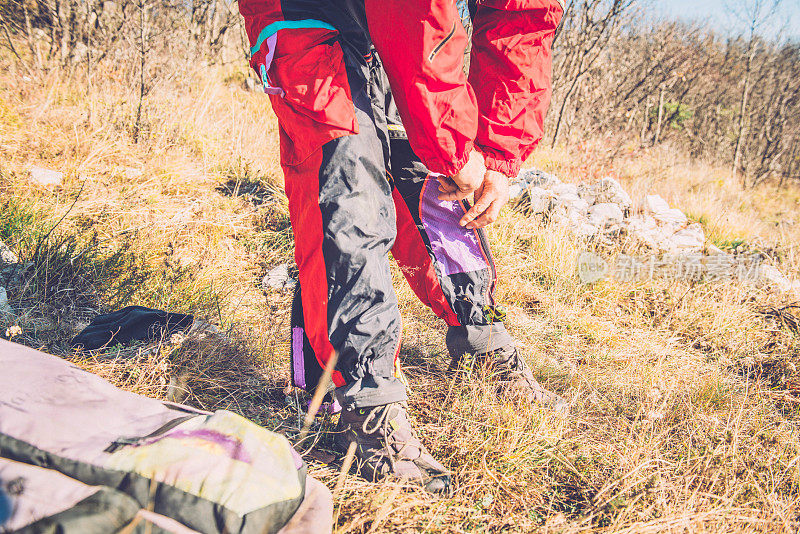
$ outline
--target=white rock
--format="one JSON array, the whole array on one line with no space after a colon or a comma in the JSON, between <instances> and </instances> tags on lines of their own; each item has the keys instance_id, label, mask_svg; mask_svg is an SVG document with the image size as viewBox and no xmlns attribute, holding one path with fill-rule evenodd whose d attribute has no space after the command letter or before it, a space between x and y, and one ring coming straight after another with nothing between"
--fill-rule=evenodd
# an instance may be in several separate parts
<instances>
[{"instance_id":1,"label":"white rock","mask_svg":"<svg viewBox=\"0 0 800 534\"><path fill-rule=\"evenodd\" d=\"M686 228L679 231L669 237L669 244L671 249L679 251L698 250L702 249L705 243L705 236L701 224L695 223Z\"/></svg>"},{"instance_id":2,"label":"white rock","mask_svg":"<svg viewBox=\"0 0 800 534\"><path fill-rule=\"evenodd\" d=\"M798 296L800 296L800 280L796 280L798 281L793 282L791 288L794 293Z\"/></svg>"},{"instance_id":3,"label":"white rock","mask_svg":"<svg viewBox=\"0 0 800 534\"><path fill-rule=\"evenodd\" d=\"M621 208L616 203L600 203L593 206L588 210L589 214L589 222L594 225L602 227L608 224L619 224L623 222L624 216Z\"/></svg>"},{"instance_id":4,"label":"white rock","mask_svg":"<svg viewBox=\"0 0 800 534\"><path fill-rule=\"evenodd\" d=\"M636 215L629 220L628 231L632 238L637 242L656 250L668 250L667 244L669 236L663 228L659 227L655 219L649 215Z\"/></svg>"},{"instance_id":5,"label":"white rock","mask_svg":"<svg viewBox=\"0 0 800 534\"><path fill-rule=\"evenodd\" d=\"M525 190L524 186L518 182L509 185L509 199L513 199L519 197Z\"/></svg>"},{"instance_id":6,"label":"white rock","mask_svg":"<svg viewBox=\"0 0 800 534\"><path fill-rule=\"evenodd\" d=\"M564 195L566 196L554 198L554 204L557 206L563 206L568 211L572 211L579 212L585 219L589 208L589 204L585 200L573 195Z\"/></svg>"},{"instance_id":7,"label":"white rock","mask_svg":"<svg viewBox=\"0 0 800 534\"><path fill-rule=\"evenodd\" d=\"M654 229L658 227L656 220L650 215L644 214L640 215L638 214L631 217L628 221L630 227L639 229Z\"/></svg>"},{"instance_id":8,"label":"white rock","mask_svg":"<svg viewBox=\"0 0 800 534\"><path fill-rule=\"evenodd\" d=\"M653 215L655 219L663 223L679 226L686 224L688 222L688 218L684 213L677 209L667 209L666 211L658 212Z\"/></svg>"},{"instance_id":9,"label":"white rock","mask_svg":"<svg viewBox=\"0 0 800 534\"><path fill-rule=\"evenodd\" d=\"M19 262L19 260L17 256L10 247L9 247L2 241L0 241L0 263L15 264Z\"/></svg>"},{"instance_id":10,"label":"white rock","mask_svg":"<svg viewBox=\"0 0 800 534\"><path fill-rule=\"evenodd\" d=\"M567 210L566 215L570 223L573 227L577 227L587 222L586 210L583 205L586 205L585 201L580 200L579 203L583 203L578 207L571 207Z\"/></svg>"},{"instance_id":11,"label":"white rock","mask_svg":"<svg viewBox=\"0 0 800 534\"><path fill-rule=\"evenodd\" d=\"M600 228L597 226L588 222L584 222L579 225L575 229L575 234L580 237L591 237L596 235L600 232Z\"/></svg>"},{"instance_id":12,"label":"white rock","mask_svg":"<svg viewBox=\"0 0 800 534\"><path fill-rule=\"evenodd\" d=\"M537 169L521 169L521 170L517 177L519 181L527 185L548 188L561 183L557 177L553 175Z\"/></svg>"},{"instance_id":13,"label":"white rock","mask_svg":"<svg viewBox=\"0 0 800 534\"><path fill-rule=\"evenodd\" d=\"M574 184L559 183L559 184L554 185L551 189L556 196L560 197L571 197L579 198L579 193L578 186Z\"/></svg>"},{"instance_id":14,"label":"white rock","mask_svg":"<svg viewBox=\"0 0 800 534\"><path fill-rule=\"evenodd\" d=\"M629 226L629 235L638 243L653 249L659 249L658 237L654 235L655 231L646 229L645 228Z\"/></svg>"},{"instance_id":15,"label":"white rock","mask_svg":"<svg viewBox=\"0 0 800 534\"><path fill-rule=\"evenodd\" d=\"M597 192L597 203L611 203L618 204L623 209L628 209L632 204L632 199L617 180L608 177L601 180Z\"/></svg>"},{"instance_id":16,"label":"white rock","mask_svg":"<svg viewBox=\"0 0 800 534\"><path fill-rule=\"evenodd\" d=\"M554 199L557 204L566 206L570 206L576 203L582 203L588 206L588 203L582 199L581 199L579 195L568 192L567 193L559 194L556 193L556 195Z\"/></svg>"},{"instance_id":17,"label":"white rock","mask_svg":"<svg viewBox=\"0 0 800 534\"><path fill-rule=\"evenodd\" d=\"M645 198L645 204L646 212L653 215L666 212L670 210L669 204L659 195L647 195Z\"/></svg>"},{"instance_id":18,"label":"white rock","mask_svg":"<svg viewBox=\"0 0 800 534\"><path fill-rule=\"evenodd\" d=\"M7 293L5 287L0 286L0 319L5 315L13 315L14 312L10 305L8 301Z\"/></svg>"},{"instance_id":19,"label":"white rock","mask_svg":"<svg viewBox=\"0 0 800 534\"><path fill-rule=\"evenodd\" d=\"M580 198L584 200L591 206L597 202L597 192L596 188L584 185L578 185L579 194Z\"/></svg>"},{"instance_id":20,"label":"white rock","mask_svg":"<svg viewBox=\"0 0 800 534\"><path fill-rule=\"evenodd\" d=\"M29 170L30 174L30 180L35 183L42 186L56 186L62 184L64 173L36 166L31 166Z\"/></svg>"},{"instance_id":21,"label":"white rock","mask_svg":"<svg viewBox=\"0 0 800 534\"><path fill-rule=\"evenodd\" d=\"M585 211L577 210L562 206L559 207L550 213L551 219L558 225L566 227L574 233L584 224L587 223L586 215Z\"/></svg>"},{"instance_id":22,"label":"white rock","mask_svg":"<svg viewBox=\"0 0 800 534\"><path fill-rule=\"evenodd\" d=\"M548 191L539 187L533 186L528 188L531 211L536 214L544 213L550 209L553 194Z\"/></svg>"},{"instance_id":23,"label":"white rock","mask_svg":"<svg viewBox=\"0 0 800 534\"><path fill-rule=\"evenodd\" d=\"M761 265L759 269L760 281L764 284L769 285L777 289L781 292L788 292L794 289L794 285L792 281L775 267L771 265Z\"/></svg>"},{"instance_id":24,"label":"white rock","mask_svg":"<svg viewBox=\"0 0 800 534\"><path fill-rule=\"evenodd\" d=\"M289 276L289 264L280 264L267 273L262 280L262 287L265 289L293 289L297 282Z\"/></svg>"}]
</instances>

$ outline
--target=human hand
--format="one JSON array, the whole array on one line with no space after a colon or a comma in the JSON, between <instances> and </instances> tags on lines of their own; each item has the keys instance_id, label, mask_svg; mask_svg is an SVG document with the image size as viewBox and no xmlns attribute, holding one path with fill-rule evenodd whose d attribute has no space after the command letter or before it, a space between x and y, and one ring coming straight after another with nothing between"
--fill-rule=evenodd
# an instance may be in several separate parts
<instances>
[{"instance_id":1,"label":"human hand","mask_svg":"<svg viewBox=\"0 0 800 534\"><path fill-rule=\"evenodd\" d=\"M440 194L438 198L441 200L462 200L473 194L483 183L486 171L482 154L478 150L473 150L466 165L455 175L451 177L443 176L438 176Z\"/></svg>"},{"instance_id":2,"label":"human hand","mask_svg":"<svg viewBox=\"0 0 800 534\"><path fill-rule=\"evenodd\" d=\"M509 178L498 171L486 171L482 184L475 191L475 203L460 220L459 224L469 229L483 228L496 221L502 208L509 200Z\"/></svg>"}]
</instances>

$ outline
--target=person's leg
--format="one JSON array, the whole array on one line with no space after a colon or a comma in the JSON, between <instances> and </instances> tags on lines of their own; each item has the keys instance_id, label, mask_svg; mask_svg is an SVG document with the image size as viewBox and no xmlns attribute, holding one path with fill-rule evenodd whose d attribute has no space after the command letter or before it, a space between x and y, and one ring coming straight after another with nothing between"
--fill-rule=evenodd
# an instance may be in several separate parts
<instances>
[{"instance_id":1,"label":"person's leg","mask_svg":"<svg viewBox=\"0 0 800 534\"><path fill-rule=\"evenodd\" d=\"M364 408L406 400L405 386L395 375L394 359L399 349L401 322L389 269L388 254L395 236L394 210L390 195L391 189L385 174L384 152L373 121L371 104L363 84L355 83L339 94L344 101L325 102L327 106L341 106L355 118L356 131L328 140L307 154L298 153L298 145L307 142L307 138L292 138L286 130L297 126L297 105L290 110L278 109L287 197L295 239L295 255L300 281L294 307L292 330L292 367L295 383L311 391L315 388L323 367L336 355L337 361L333 378L340 398L347 408ZM347 83L356 77L345 71L349 60L345 53L340 72L313 74L324 84ZM333 54L341 58L341 46L335 40L315 47L335 47L320 54L313 50L303 50L302 54L329 58ZM298 73L290 70L282 76L273 76L290 96L290 77ZM276 54L276 61L284 62L291 58ZM325 128L327 124L317 124L317 130Z\"/></svg>"},{"instance_id":2,"label":"person's leg","mask_svg":"<svg viewBox=\"0 0 800 534\"><path fill-rule=\"evenodd\" d=\"M516 348L515 342L503 325L505 313L496 306L493 294L496 278L493 260L483 229L468 230L457 224L468 207L464 203L438 200L438 183L414 154L405 136L404 131L389 99L387 106L391 144L391 169L395 187L393 192L397 223L397 235L392 253L417 297L449 325L445 343L451 356L451 369L456 369L462 357L468 353L490 366L500 381L504 392L564 412L568 409L567 402L561 397L542 388Z\"/></svg>"},{"instance_id":3,"label":"person's leg","mask_svg":"<svg viewBox=\"0 0 800 534\"><path fill-rule=\"evenodd\" d=\"M335 361L334 383L336 396L343 406L335 441L345 450L354 442L360 473L371 480L391 475L412 479L434 493L448 490L449 472L428 453L414 432L406 413L406 387L396 371L395 361L399 350L401 328L400 317L387 259L396 233L395 212L386 171L388 152L382 108L373 106L374 90L368 85L375 67L337 32L324 29L306 29L301 35L278 40L268 73L268 83L275 93L271 100L280 125L281 154L300 281L292 312L292 374L296 384L310 391L318 387L323 368Z\"/></svg>"},{"instance_id":4,"label":"person's leg","mask_svg":"<svg viewBox=\"0 0 800 534\"><path fill-rule=\"evenodd\" d=\"M505 314L495 305L494 292L496 277L493 259L483 229L467 230L457 223L467 209L463 203L449 201L439 201L438 183L414 154L399 123L391 127L391 169L395 187L393 192L397 224L397 235L392 253L416 295L448 324L446 343L451 356L456 360L465 354L485 354L514 344L502 321Z\"/></svg>"}]
</instances>

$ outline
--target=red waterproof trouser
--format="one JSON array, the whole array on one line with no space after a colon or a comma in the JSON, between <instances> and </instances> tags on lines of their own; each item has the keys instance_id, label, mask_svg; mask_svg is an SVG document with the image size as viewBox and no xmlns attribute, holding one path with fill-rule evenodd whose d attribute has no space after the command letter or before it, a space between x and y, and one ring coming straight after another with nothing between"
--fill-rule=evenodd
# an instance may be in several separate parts
<instances>
[{"instance_id":1,"label":"red waterproof trouser","mask_svg":"<svg viewBox=\"0 0 800 534\"><path fill-rule=\"evenodd\" d=\"M446 343L452 355L489 352L514 343L498 318L493 295L496 277L492 257L483 231L463 229L458 223L466 208L464 203L438 200L438 183L412 151L397 111L386 76L365 30L346 16L340 21L332 15L332 2L302 2L320 9L292 15L294 24L271 36L269 57L263 55L256 61L280 124L281 162L284 173L300 281L293 305L291 339L292 376L296 385L310 390L316 387L325 363L338 354L333 380L338 396L347 408L366 407L406 400L406 389L396 370L402 329L397 300L391 281L389 255L390 251L416 295L449 325Z\"/></svg>"}]
</instances>

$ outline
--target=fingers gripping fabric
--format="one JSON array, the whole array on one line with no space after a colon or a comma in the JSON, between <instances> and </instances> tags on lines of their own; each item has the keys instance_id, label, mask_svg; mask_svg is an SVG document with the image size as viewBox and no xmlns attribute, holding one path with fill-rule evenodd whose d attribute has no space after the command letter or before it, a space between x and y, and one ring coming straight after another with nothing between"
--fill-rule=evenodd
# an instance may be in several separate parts
<instances>
[{"instance_id":1,"label":"fingers gripping fabric","mask_svg":"<svg viewBox=\"0 0 800 534\"><path fill-rule=\"evenodd\" d=\"M391 138L391 169L396 187L394 196L397 213L398 236L392 253L416 295L450 326L446 341L450 355L479 354L513 345L513 340L502 323L494 319L494 301L495 271L493 259L483 230L466 230L457 223L466 210L460 203L438 201L438 182L430 177L428 171L416 156L402 134L402 128L390 129ZM399 117L390 118L389 123L399 124Z\"/></svg>"}]
</instances>

